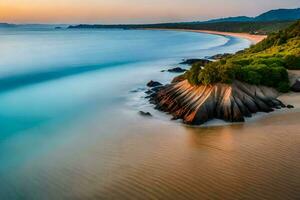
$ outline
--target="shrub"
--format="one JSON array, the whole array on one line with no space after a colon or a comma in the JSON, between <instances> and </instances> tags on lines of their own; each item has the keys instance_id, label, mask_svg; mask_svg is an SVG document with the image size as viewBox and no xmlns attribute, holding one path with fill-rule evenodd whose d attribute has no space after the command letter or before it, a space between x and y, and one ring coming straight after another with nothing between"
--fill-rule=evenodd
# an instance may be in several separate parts
<instances>
[{"instance_id":1,"label":"shrub","mask_svg":"<svg viewBox=\"0 0 300 200\"><path fill-rule=\"evenodd\" d=\"M252 84L259 85L261 82L262 76L256 71L252 68L250 67L243 67L241 70L241 74L239 76L242 82L243 81L244 81L250 84Z\"/></svg>"},{"instance_id":2,"label":"shrub","mask_svg":"<svg viewBox=\"0 0 300 200\"><path fill-rule=\"evenodd\" d=\"M289 83L285 82L279 82L278 86L275 88L280 92L285 93L290 91L290 88Z\"/></svg>"},{"instance_id":3,"label":"shrub","mask_svg":"<svg viewBox=\"0 0 300 200\"><path fill-rule=\"evenodd\" d=\"M250 84L256 84L256 85L260 84L276 88L278 87L279 82L284 82L288 84L289 83L287 70L283 67L268 67L267 65L261 64L257 64L259 65L251 65L239 68L241 69L236 73L236 78L242 81L244 81Z\"/></svg>"},{"instance_id":4,"label":"shrub","mask_svg":"<svg viewBox=\"0 0 300 200\"><path fill-rule=\"evenodd\" d=\"M219 72L220 73L218 65L220 63L218 62L214 63L207 64L205 68L201 70L198 76L198 80L200 83L208 85L209 84L215 83L221 81Z\"/></svg>"},{"instance_id":5,"label":"shrub","mask_svg":"<svg viewBox=\"0 0 300 200\"><path fill-rule=\"evenodd\" d=\"M300 69L300 54L299 56L295 55L287 55L284 60L286 65L288 69Z\"/></svg>"},{"instance_id":6,"label":"shrub","mask_svg":"<svg viewBox=\"0 0 300 200\"><path fill-rule=\"evenodd\" d=\"M257 58L253 60L252 64L262 64L270 66L272 65L275 66L284 66L284 62L282 58L280 57L269 57L265 58Z\"/></svg>"},{"instance_id":7,"label":"shrub","mask_svg":"<svg viewBox=\"0 0 300 200\"><path fill-rule=\"evenodd\" d=\"M185 73L185 76L190 84L194 85L198 85L202 82L199 82L198 77L199 74L201 70L201 65L196 63L197 64L193 64L190 70Z\"/></svg>"},{"instance_id":8,"label":"shrub","mask_svg":"<svg viewBox=\"0 0 300 200\"><path fill-rule=\"evenodd\" d=\"M244 59L234 60L231 62L237 65L242 65L243 66L248 65L254 60L250 59L242 58Z\"/></svg>"}]
</instances>

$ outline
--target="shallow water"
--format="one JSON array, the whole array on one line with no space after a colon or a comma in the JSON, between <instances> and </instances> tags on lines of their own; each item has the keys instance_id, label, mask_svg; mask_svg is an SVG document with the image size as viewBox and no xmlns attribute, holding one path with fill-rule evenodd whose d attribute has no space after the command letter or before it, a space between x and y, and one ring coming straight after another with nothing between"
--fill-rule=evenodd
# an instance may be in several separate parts
<instances>
[{"instance_id":1,"label":"shallow water","mask_svg":"<svg viewBox=\"0 0 300 200\"><path fill-rule=\"evenodd\" d=\"M204 34L167 31L101 30L90 31L15 30L0 30L0 199L169 199L297 199L300 195L300 148L299 114L297 112L286 114L275 114L256 122L226 126L195 128L183 126L178 122L169 121L169 117L154 110L143 98L143 91L147 82L151 79L168 82L175 74L159 72L177 65L183 58L194 57L203 57L224 52L234 52L248 46L250 42L245 40ZM143 118L136 113L140 110L149 111L154 114L154 118Z\"/></svg>"}]
</instances>

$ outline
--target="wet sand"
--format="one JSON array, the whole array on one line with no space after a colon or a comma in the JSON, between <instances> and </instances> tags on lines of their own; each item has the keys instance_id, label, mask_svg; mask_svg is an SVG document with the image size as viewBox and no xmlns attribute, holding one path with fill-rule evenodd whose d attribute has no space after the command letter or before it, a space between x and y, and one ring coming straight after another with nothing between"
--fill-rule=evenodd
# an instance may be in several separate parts
<instances>
[{"instance_id":1,"label":"wet sand","mask_svg":"<svg viewBox=\"0 0 300 200\"><path fill-rule=\"evenodd\" d=\"M97 127L99 121L95 119L89 121L88 127L76 127L65 140L70 141L57 146L46 156L37 158L23 167L21 172L10 174L12 178L19 180L13 188L19 188L19 195L33 199L171 199L218 199L223 200L236 199L251 200L255 199L286 200L296 200L300 195L300 153L299 148L300 140L299 123L300 113L274 114L254 123L215 127L201 128L188 127L172 122L163 122L155 118L149 119L142 118L134 113L131 115L125 114L128 119L124 120L124 112L107 115L108 119L102 121L103 126ZM11 181L7 180L1 189L5 191ZM83 129L86 133L84 138L79 134ZM114 123L110 120L114 117ZM32 188L36 190L32 194Z\"/></svg>"}]
</instances>

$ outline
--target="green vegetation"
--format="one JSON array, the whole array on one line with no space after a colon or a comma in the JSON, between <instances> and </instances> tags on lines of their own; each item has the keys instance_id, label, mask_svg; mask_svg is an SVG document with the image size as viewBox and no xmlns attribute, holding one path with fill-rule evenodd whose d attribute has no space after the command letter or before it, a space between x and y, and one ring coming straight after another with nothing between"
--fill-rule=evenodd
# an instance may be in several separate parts
<instances>
[{"instance_id":1,"label":"green vegetation","mask_svg":"<svg viewBox=\"0 0 300 200\"><path fill-rule=\"evenodd\" d=\"M300 18L300 8L294 9L283 9L271 10L255 17L237 16L239 17L229 17L204 21L185 22L171 23L147 24L118 24L112 25L96 24L94 25L84 24L72 26L69 26L70 29L76 29L80 28L89 29L108 28L127 29L142 29L147 28L170 29L183 29L206 30L220 31L231 32L242 32L258 34L267 34L272 32L276 32L287 27Z\"/></svg>"},{"instance_id":2,"label":"green vegetation","mask_svg":"<svg viewBox=\"0 0 300 200\"><path fill-rule=\"evenodd\" d=\"M146 28L167 29L182 29L205 30L221 31L228 32L243 32L257 34L266 34L278 31L287 27L295 21L266 21L268 22L261 21L257 22L253 21L254 22L192 22L172 23L150 24L141 24L133 25L135 24L119 25L91 25L81 24L83 25L70 26L67 28L72 29L108 29L106 28L113 29L142 29Z\"/></svg>"},{"instance_id":3,"label":"green vegetation","mask_svg":"<svg viewBox=\"0 0 300 200\"><path fill-rule=\"evenodd\" d=\"M234 80L239 80L250 84L263 85L276 88L279 92L285 92L289 91L289 82L287 69L300 69L300 20L287 28L276 33L271 34L264 40L256 45L249 48L234 55L227 57L216 62L210 63L203 68L198 64L194 64L190 70L185 75L189 82L194 85L205 84L210 84L219 82L224 83L230 83Z\"/></svg>"}]
</instances>

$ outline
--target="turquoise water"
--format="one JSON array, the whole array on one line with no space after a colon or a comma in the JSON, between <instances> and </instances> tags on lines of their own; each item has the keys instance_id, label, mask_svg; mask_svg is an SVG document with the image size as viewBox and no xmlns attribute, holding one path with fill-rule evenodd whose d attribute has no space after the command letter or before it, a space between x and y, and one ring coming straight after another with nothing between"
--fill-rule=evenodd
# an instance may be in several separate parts
<instances>
[{"instance_id":1,"label":"turquoise water","mask_svg":"<svg viewBox=\"0 0 300 200\"><path fill-rule=\"evenodd\" d=\"M155 70L167 68L169 64L177 64L181 59L195 56L202 57L224 51L235 51L249 45L248 41L205 34L165 31L139 31L135 30L129 31L106 30L94 31L52 31L8 30L0 32L1 55L0 68L0 138L4 138L23 130L33 128L42 124L70 116L87 110L95 105L97 107L106 107L111 100L116 100L139 84L143 86L151 77Z\"/></svg>"},{"instance_id":2,"label":"turquoise water","mask_svg":"<svg viewBox=\"0 0 300 200\"><path fill-rule=\"evenodd\" d=\"M155 111L143 98L143 91L147 82L152 79L167 83L175 74L159 72L178 65L183 58L189 58L210 56L218 53L233 52L249 47L250 42L242 39L205 34L186 32L167 31L123 30L29 30L0 29L0 199L61 199L84 198L90 195L106 193L106 184L112 184L115 180L106 176L109 171L120 166L127 167L126 162L136 162L132 158L140 156L131 153L132 157L123 160L118 157L126 148L119 142L125 140L129 147L141 144L125 139L138 135L143 144L149 138L152 128L165 127L183 129L180 125L174 122L169 122L168 117ZM144 119L136 113L140 110L146 110L154 113L154 119ZM83 181L82 186L71 181ZM144 152L142 147L139 152ZM98 187L94 186L97 181ZM125 169L121 167L118 171Z\"/></svg>"}]
</instances>

